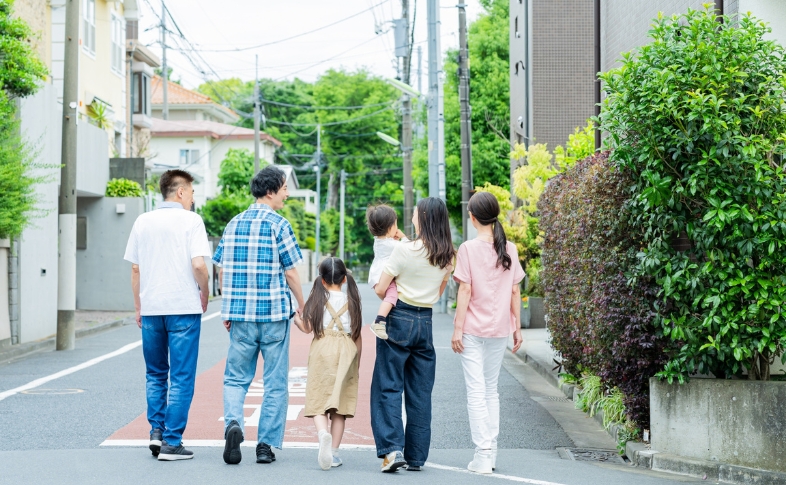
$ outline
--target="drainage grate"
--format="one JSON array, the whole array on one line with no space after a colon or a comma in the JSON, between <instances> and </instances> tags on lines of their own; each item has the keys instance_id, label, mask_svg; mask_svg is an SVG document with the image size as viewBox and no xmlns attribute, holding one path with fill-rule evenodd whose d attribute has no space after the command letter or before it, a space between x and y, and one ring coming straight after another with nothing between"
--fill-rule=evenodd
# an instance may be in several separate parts
<instances>
[{"instance_id":1,"label":"drainage grate","mask_svg":"<svg viewBox=\"0 0 786 485\"><path fill-rule=\"evenodd\" d=\"M562 458L574 461L586 461L608 463L612 463L625 464L627 461L614 450L592 449L580 448L558 448L557 450Z\"/></svg>"},{"instance_id":2,"label":"drainage grate","mask_svg":"<svg viewBox=\"0 0 786 485\"><path fill-rule=\"evenodd\" d=\"M573 401L565 397L551 396L531 396L531 399L537 402L543 402L547 401L554 402L558 402L569 403Z\"/></svg>"}]
</instances>

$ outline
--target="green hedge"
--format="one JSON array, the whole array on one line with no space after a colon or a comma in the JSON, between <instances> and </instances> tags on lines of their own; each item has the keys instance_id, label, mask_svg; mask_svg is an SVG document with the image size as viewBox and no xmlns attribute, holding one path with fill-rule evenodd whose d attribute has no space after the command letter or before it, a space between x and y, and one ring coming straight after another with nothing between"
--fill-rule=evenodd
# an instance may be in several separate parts
<instances>
[{"instance_id":1,"label":"green hedge","mask_svg":"<svg viewBox=\"0 0 786 485\"><path fill-rule=\"evenodd\" d=\"M143 193L141 185L135 181L123 178L113 179L109 180L106 187L105 196L108 197L142 197Z\"/></svg>"}]
</instances>

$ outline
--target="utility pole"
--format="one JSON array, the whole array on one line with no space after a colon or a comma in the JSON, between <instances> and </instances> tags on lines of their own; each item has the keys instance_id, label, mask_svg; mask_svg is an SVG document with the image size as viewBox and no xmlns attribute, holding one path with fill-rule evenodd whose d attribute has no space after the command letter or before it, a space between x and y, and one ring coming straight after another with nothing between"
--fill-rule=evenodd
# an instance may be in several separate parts
<instances>
[{"instance_id":1,"label":"utility pole","mask_svg":"<svg viewBox=\"0 0 786 485\"><path fill-rule=\"evenodd\" d=\"M58 257L58 302L56 350L70 350L74 348L75 340L75 330L74 321L76 297L76 224L77 201L76 190L78 99L80 0L66 0L63 97L62 148L62 162L58 214L58 242L59 246Z\"/></svg>"},{"instance_id":2,"label":"utility pole","mask_svg":"<svg viewBox=\"0 0 786 485\"><path fill-rule=\"evenodd\" d=\"M343 261L345 257L345 205L346 183L347 174L345 170L342 169L340 175L340 217L339 240L339 258Z\"/></svg>"},{"instance_id":3,"label":"utility pole","mask_svg":"<svg viewBox=\"0 0 786 485\"><path fill-rule=\"evenodd\" d=\"M419 45L417 49L417 56L418 68L417 72L418 80L418 92L422 94L422 46Z\"/></svg>"},{"instance_id":4,"label":"utility pole","mask_svg":"<svg viewBox=\"0 0 786 485\"><path fill-rule=\"evenodd\" d=\"M602 69L601 62L601 0L594 0L594 48L595 84L594 88L595 108L595 116L599 118L601 110L601 82L599 78L599 74ZM601 132L599 126L595 126L595 150L598 151L601 149Z\"/></svg>"},{"instance_id":5,"label":"utility pole","mask_svg":"<svg viewBox=\"0 0 786 485\"><path fill-rule=\"evenodd\" d=\"M468 229L468 213L467 209L472 185L471 137L471 109L469 101L469 59L466 11L463 3L458 5L459 13L459 91L460 113L461 159L462 185L462 231L463 240L467 241Z\"/></svg>"},{"instance_id":6,"label":"utility pole","mask_svg":"<svg viewBox=\"0 0 786 485\"><path fill-rule=\"evenodd\" d=\"M321 224L320 219L321 207L321 125L317 125L317 139L316 162L316 167L313 168L316 173L316 185L317 189L316 206L315 255L315 271L320 261L320 234Z\"/></svg>"},{"instance_id":7,"label":"utility pole","mask_svg":"<svg viewBox=\"0 0 786 485\"><path fill-rule=\"evenodd\" d=\"M443 87L440 77L442 70L440 28L440 9L438 0L427 0L428 44L428 150L429 196L438 197L444 201L446 201L444 149L444 94Z\"/></svg>"},{"instance_id":8,"label":"utility pole","mask_svg":"<svg viewBox=\"0 0 786 485\"><path fill-rule=\"evenodd\" d=\"M255 56L256 68L254 91L254 105L253 114L254 118L253 122L254 132L254 174L258 174L260 167L260 109L259 90L258 67L258 55Z\"/></svg>"},{"instance_id":9,"label":"utility pole","mask_svg":"<svg viewBox=\"0 0 786 485\"><path fill-rule=\"evenodd\" d=\"M163 103L162 116L164 120L168 120L168 74L167 57L166 34L166 19L167 11L163 0L162 1L161 32L162 56L162 69Z\"/></svg>"},{"instance_id":10,"label":"utility pole","mask_svg":"<svg viewBox=\"0 0 786 485\"><path fill-rule=\"evenodd\" d=\"M402 112L403 116L402 125L403 178L404 186L404 211L403 215L406 236L412 237L413 233L412 220L414 201L412 173L412 118L411 101L409 95L404 93L402 97ZM402 21L404 25L405 38L404 42L406 53L402 60L402 81L410 86L410 67L411 59L410 30L408 17L409 5L409 0L402 0Z\"/></svg>"}]
</instances>

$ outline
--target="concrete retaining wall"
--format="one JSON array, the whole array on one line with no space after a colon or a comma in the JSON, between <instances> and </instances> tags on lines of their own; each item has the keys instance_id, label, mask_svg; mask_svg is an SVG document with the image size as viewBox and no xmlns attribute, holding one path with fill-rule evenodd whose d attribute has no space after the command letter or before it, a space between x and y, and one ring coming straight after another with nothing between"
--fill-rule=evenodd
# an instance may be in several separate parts
<instances>
[{"instance_id":1,"label":"concrete retaining wall","mask_svg":"<svg viewBox=\"0 0 786 485\"><path fill-rule=\"evenodd\" d=\"M782 404L786 401L786 383L735 380L703 379L693 378L689 383L668 385L652 377L650 386L652 449L658 452L752 468L782 472L786 472L786 410Z\"/></svg>"}]
</instances>

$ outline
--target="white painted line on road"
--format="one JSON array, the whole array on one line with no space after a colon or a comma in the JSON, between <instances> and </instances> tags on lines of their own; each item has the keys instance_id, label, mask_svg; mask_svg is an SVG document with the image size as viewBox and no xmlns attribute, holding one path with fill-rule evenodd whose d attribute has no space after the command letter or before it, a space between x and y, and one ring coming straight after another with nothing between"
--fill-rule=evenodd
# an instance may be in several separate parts
<instances>
[{"instance_id":1,"label":"white painted line on road","mask_svg":"<svg viewBox=\"0 0 786 485\"><path fill-rule=\"evenodd\" d=\"M141 346L143 340L139 340L130 344L124 346L117 350L90 360L78 365L74 366L53 374L37 379L19 387L0 393L0 401L26 390L34 388L51 381L89 367L108 359L125 353L137 347Z\"/></svg>"},{"instance_id":2,"label":"white painted line on road","mask_svg":"<svg viewBox=\"0 0 786 485\"><path fill-rule=\"evenodd\" d=\"M203 316L202 319L203 322L214 318L218 316L220 316L221 313L220 312L216 312L209 315Z\"/></svg>"},{"instance_id":3,"label":"white painted line on road","mask_svg":"<svg viewBox=\"0 0 786 485\"><path fill-rule=\"evenodd\" d=\"M456 467L441 465L430 462L426 462L425 466L428 467L443 470L453 471L473 475L480 477L485 477L494 478L534 485L565 485L560 483L538 480L525 478L516 476L506 475L496 473L490 474L477 474L466 469Z\"/></svg>"},{"instance_id":4,"label":"white painted line on road","mask_svg":"<svg viewBox=\"0 0 786 485\"><path fill-rule=\"evenodd\" d=\"M142 447L147 448L149 444L149 440L106 440L99 445L105 447ZM223 447L226 441L222 440L193 440L185 439L182 444L186 447ZM308 442L285 442L283 444L283 448L292 449L318 449L320 445L316 442L312 443ZM346 450L375 450L375 445L364 445L342 444L339 449ZM240 446L251 448L256 447L257 443L253 440L249 441L244 441Z\"/></svg>"}]
</instances>

